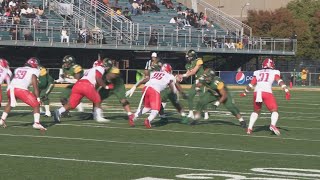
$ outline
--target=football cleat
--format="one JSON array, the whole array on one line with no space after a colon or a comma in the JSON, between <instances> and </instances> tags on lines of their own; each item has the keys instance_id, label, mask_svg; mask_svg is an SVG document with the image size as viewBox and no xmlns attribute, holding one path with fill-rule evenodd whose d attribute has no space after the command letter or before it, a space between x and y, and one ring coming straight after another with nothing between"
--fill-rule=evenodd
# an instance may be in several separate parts
<instances>
[{"instance_id":1,"label":"football cleat","mask_svg":"<svg viewBox=\"0 0 320 180\"><path fill-rule=\"evenodd\" d=\"M61 121L60 117L61 119L61 116L58 109L57 108L54 112L53 117L54 122L60 123Z\"/></svg>"},{"instance_id":2,"label":"football cleat","mask_svg":"<svg viewBox=\"0 0 320 180\"><path fill-rule=\"evenodd\" d=\"M144 122L145 127L148 129L152 128L151 127L151 126L150 122L147 118Z\"/></svg>"},{"instance_id":3,"label":"football cleat","mask_svg":"<svg viewBox=\"0 0 320 180\"><path fill-rule=\"evenodd\" d=\"M245 128L247 128L247 125L245 121L240 121L240 127Z\"/></svg>"},{"instance_id":4,"label":"football cleat","mask_svg":"<svg viewBox=\"0 0 320 180\"><path fill-rule=\"evenodd\" d=\"M49 111L47 112L46 112L44 116L47 117L51 117L52 115L50 111Z\"/></svg>"},{"instance_id":5,"label":"football cleat","mask_svg":"<svg viewBox=\"0 0 320 180\"><path fill-rule=\"evenodd\" d=\"M130 128L131 127L135 127L134 118L135 118L135 114L132 114L128 116L129 122L128 120L129 123Z\"/></svg>"},{"instance_id":6,"label":"football cleat","mask_svg":"<svg viewBox=\"0 0 320 180\"><path fill-rule=\"evenodd\" d=\"M43 127L40 123L34 123L33 126L34 129L38 129L44 131L48 130L47 129Z\"/></svg>"},{"instance_id":7,"label":"football cleat","mask_svg":"<svg viewBox=\"0 0 320 180\"><path fill-rule=\"evenodd\" d=\"M101 123L108 123L111 121L102 117L98 117L94 120L96 120L96 122Z\"/></svg>"},{"instance_id":8,"label":"football cleat","mask_svg":"<svg viewBox=\"0 0 320 180\"><path fill-rule=\"evenodd\" d=\"M209 118L209 114L210 113L206 112L204 114L204 120L208 120Z\"/></svg>"},{"instance_id":9,"label":"football cleat","mask_svg":"<svg viewBox=\"0 0 320 180\"><path fill-rule=\"evenodd\" d=\"M247 127L247 132L245 132L249 135L253 134L252 133L252 129L248 128Z\"/></svg>"},{"instance_id":10,"label":"football cleat","mask_svg":"<svg viewBox=\"0 0 320 180\"><path fill-rule=\"evenodd\" d=\"M275 134L278 136L280 136L280 131L279 130L276 126L272 125L270 125L269 129Z\"/></svg>"},{"instance_id":11,"label":"football cleat","mask_svg":"<svg viewBox=\"0 0 320 180\"><path fill-rule=\"evenodd\" d=\"M0 126L3 126L1 127L6 128L7 127L5 121L6 120L1 119L0 122Z\"/></svg>"}]
</instances>

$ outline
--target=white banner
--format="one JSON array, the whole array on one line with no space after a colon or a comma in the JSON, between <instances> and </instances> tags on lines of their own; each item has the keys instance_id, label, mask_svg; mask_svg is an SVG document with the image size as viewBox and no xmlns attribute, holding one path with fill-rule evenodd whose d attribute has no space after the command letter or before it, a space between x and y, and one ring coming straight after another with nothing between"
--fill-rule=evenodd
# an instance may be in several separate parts
<instances>
[{"instance_id":1,"label":"white banner","mask_svg":"<svg viewBox=\"0 0 320 180\"><path fill-rule=\"evenodd\" d=\"M72 15L73 13L73 6L72 4L62 3L58 3L58 6L59 14L64 15Z\"/></svg>"}]
</instances>

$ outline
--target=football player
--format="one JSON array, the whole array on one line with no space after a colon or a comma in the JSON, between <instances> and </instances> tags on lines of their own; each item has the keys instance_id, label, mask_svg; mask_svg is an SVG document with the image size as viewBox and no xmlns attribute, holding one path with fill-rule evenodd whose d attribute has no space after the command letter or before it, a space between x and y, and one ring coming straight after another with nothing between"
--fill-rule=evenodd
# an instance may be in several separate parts
<instances>
[{"instance_id":1,"label":"football player","mask_svg":"<svg viewBox=\"0 0 320 180\"><path fill-rule=\"evenodd\" d=\"M291 95L286 85L280 77L280 71L274 69L275 65L273 59L267 58L263 61L261 70L254 71L253 78L246 88L245 88L244 92L239 95L243 97L252 89L254 89L253 103L254 107L254 112L251 114L249 124L247 131L247 134L252 134L253 127L261 111L262 104L264 103L269 111L271 112L271 124L269 128L273 133L279 136L280 132L276 125L279 117L278 110L278 106L275 98L272 91L272 85L275 80L281 88L285 91L287 100L290 100Z\"/></svg>"},{"instance_id":2,"label":"football player","mask_svg":"<svg viewBox=\"0 0 320 180\"><path fill-rule=\"evenodd\" d=\"M204 71L203 62L202 58L198 58L196 51L191 49L187 52L185 57L187 62L187 63L185 66L185 67L187 71L185 74L179 75L177 77L180 82L185 78L195 75L195 81L192 85L188 92L188 102L189 112L188 117L193 118L194 116L193 112L194 108L194 103L193 105L194 98L198 90L199 92L200 90L200 88L196 87L196 85L199 81L200 76L202 75ZM209 119L209 115L207 111L205 111L204 119Z\"/></svg>"},{"instance_id":3,"label":"football player","mask_svg":"<svg viewBox=\"0 0 320 180\"><path fill-rule=\"evenodd\" d=\"M197 83L197 87L199 87L203 86L207 88L207 91L201 95L196 107L196 112L194 117L194 121L190 124L195 124L198 122L196 121L200 119L200 113L209 103L213 103L214 109L215 109L221 104L223 104L225 108L233 114L239 121L240 125L242 128L246 128L246 123L242 117L239 110L235 104L233 99L226 85L219 77L215 75L215 73L212 69L208 68L207 68L204 73L199 79L199 82Z\"/></svg>"},{"instance_id":4,"label":"football player","mask_svg":"<svg viewBox=\"0 0 320 180\"><path fill-rule=\"evenodd\" d=\"M8 115L11 110L11 108L16 106L16 98L21 100L33 108L34 117L34 121L33 128L41 130L48 130L40 124L40 99L38 85L38 78L40 73L39 68L39 61L36 57L32 57L27 60L24 66L19 68L15 69L14 76L8 88L8 93L7 91L8 98L8 102L1 117L0 124L1 126L6 127L5 121ZM31 83L33 88L33 93L28 90Z\"/></svg>"},{"instance_id":5,"label":"football player","mask_svg":"<svg viewBox=\"0 0 320 180\"><path fill-rule=\"evenodd\" d=\"M171 91L175 91L175 86L174 82L175 78L172 74L172 67L168 64L163 64L162 68L161 66L161 71L155 71L150 74L150 77L148 77L144 80L148 80L143 89L143 94L141 100L142 103L142 99L145 107L141 108L140 109L141 104L140 104L138 109L136 113L135 114L135 118L139 117L139 116L148 112L151 111L150 115L145 119L144 124L146 128L151 128L151 122L158 114L160 110L161 104L161 97L160 92L166 88L168 85L171 90ZM134 118L130 123L131 126L134 126Z\"/></svg>"},{"instance_id":6,"label":"football player","mask_svg":"<svg viewBox=\"0 0 320 180\"><path fill-rule=\"evenodd\" d=\"M5 80L6 82L6 84L9 85L11 80L12 73L9 67L9 63L6 59L2 58L0 58L0 88L1 90L1 85ZM2 90L0 93L0 105L1 107L2 97Z\"/></svg>"},{"instance_id":7,"label":"football player","mask_svg":"<svg viewBox=\"0 0 320 180\"><path fill-rule=\"evenodd\" d=\"M106 67L107 69L107 62L102 62L96 66L86 71L82 78L78 81L76 82L72 88L71 93L69 100L69 102L54 112L54 121L56 122L60 122L60 118L61 114L77 107L83 97L87 97L93 104L94 108L94 117L97 122L105 123L111 121L104 118L103 118L101 106L101 99L99 94L95 87L97 85L101 86L102 88L109 89L111 88L110 85L106 85L102 78L102 77L105 72Z\"/></svg>"},{"instance_id":8,"label":"football player","mask_svg":"<svg viewBox=\"0 0 320 180\"><path fill-rule=\"evenodd\" d=\"M71 90L76 82L82 77L84 72L82 67L78 64L77 65L74 57L70 55L66 55L63 59L62 69L59 79L55 81L60 83L65 82L70 83L64 90L62 93L62 95L60 98L61 104L64 105L68 103L68 98L70 97L71 91ZM81 101L77 107L78 111L81 112L83 111L83 103L82 105Z\"/></svg>"},{"instance_id":9,"label":"football player","mask_svg":"<svg viewBox=\"0 0 320 180\"><path fill-rule=\"evenodd\" d=\"M177 94L173 93L169 88L167 88L160 92L161 96L161 100L162 102L159 114L160 118L159 124L167 124L168 120L165 115L164 110L165 107L167 102L170 101L172 104L174 106L181 116L182 120L184 123L187 119L186 115L182 106L178 100ZM151 73L155 71L160 71L163 63L158 59L157 54L158 53L153 52L151 56L151 60L149 60L146 64L144 72L144 76L145 78L140 81L137 82L130 90L126 92L126 96L127 96L131 97L136 88L140 86L145 79L148 79ZM180 88L179 89L184 98L186 98L186 96L182 90L182 89L175 79L176 88ZM129 123L130 125L130 121L129 119Z\"/></svg>"},{"instance_id":10,"label":"football player","mask_svg":"<svg viewBox=\"0 0 320 180\"><path fill-rule=\"evenodd\" d=\"M40 95L41 105L44 105L45 111L45 116L47 117L51 117L50 105L49 96L49 95L54 87L54 80L49 74L46 68L42 66L40 66L40 73L38 87L39 87Z\"/></svg>"},{"instance_id":11,"label":"football player","mask_svg":"<svg viewBox=\"0 0 320 180\"><path fill-rule=\"evenodd\" d=\"M126 91L123 79L120 76L120 71L118 68L114 67L112 61L107 58L106 57L103 61L107 62L108 67L103 78L103 79L108 86L109 84L109 89L101 88L99 88L99 94L101 98L102 101L110 97L112 94L116 96L126 112L127 112L128 118L129 119L134 117L133 113L131 112L130 105L129 101L127 100L125 95ZM95 61L98 62L94 64L94 66L100 62Z\"/></svg>"}]
</instances>

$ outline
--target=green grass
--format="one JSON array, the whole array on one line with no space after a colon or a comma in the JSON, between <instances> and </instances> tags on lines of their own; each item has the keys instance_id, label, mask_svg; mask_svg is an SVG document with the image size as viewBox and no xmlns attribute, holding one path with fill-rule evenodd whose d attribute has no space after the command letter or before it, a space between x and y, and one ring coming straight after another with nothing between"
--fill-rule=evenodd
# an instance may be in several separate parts
<instances>
[{"instance_id":1,"label":"green grass","mask_svg":"<svg viewBox=\"0 0 320 180\"><path fill-rule=\"evenodd\" d=\"M8 127L0 130L0 179L120 179L137 179L147 177L170 179L185 179L180 174L211 174L208 179L229 179L220 175L239 176L264 178L301 179L320 179L320 114L319 110L320 100L319 92L292 91L292 101L286 101L283 92L274 91L278 101L280 118L278 124L282 134L279 138L273 134L267 129L270 122L270 115L265 109L258 120L253 135L247 136L244 129L240 128L236 119L221 106L217 111L211 111L209 120L194 126L179 124L179 117L169 102L166 112L170 113L169 124L151 129L145 129L143 125L144 116L139 119L135 128L128 127L127 117L117 99L112 97L104 102L104 113L112 122L108 124L99 124L91 120L83 120L84 113L73 112L71 118L63 118L61 124L53 124L50 118L41 117L42 122L49 130L44 134L32 129L33 116L29 107L18 107L11 112L7 120ZM304 176L300 174L294 176L268 173L254 172L251 168L279 168L318 169L318 172L310 173ZM234 97L237 104L247 122L252 111L252 94L244 98L238 97L238 92L233 91ZM141 94L137 91L130 100L133 111L137 108ZM51 99L54 105L58 105L58 98L61 88L56 88L51 95ZM86 108L86 112L90 112L90 108ZM53 105L52 110L58 108ZM290 172L298 172L297 169ZM187 103L182 100L183 104Z\"/></svg>"}]
</instances>

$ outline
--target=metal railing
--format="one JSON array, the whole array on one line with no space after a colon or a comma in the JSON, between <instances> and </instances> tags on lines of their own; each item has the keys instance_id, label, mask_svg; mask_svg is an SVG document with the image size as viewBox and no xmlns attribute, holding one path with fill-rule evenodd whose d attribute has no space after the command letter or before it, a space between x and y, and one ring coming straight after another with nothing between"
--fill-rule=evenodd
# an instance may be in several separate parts
<instances>
[{"instance_id":1,"label":"metal railing","mask_svg":"<svg viewBox=\"0 0 320 180\"><path fill-rule=\"evenodd\" d=\"M88 0L84 0L85 4L86 4L85 9L90 10L89 12L93 13L94 11L94 15L96 19L99 18L103 20L103 24L111 31L109 31L112 35L114 32L118 32L123 35L119 36L127 41L131 41L132 39L132 34L134 30L133 27L134 27L134 23L122 15L118 16L116 12L112 9L106 6L102 3L100 1L94 0L95 1Z\"/></svg>"},{"instance_id":2,"label":"metal railing","mask_svg":"<svg viewBox=\"0 0 320 180\"><path fill-rule=\"evenodd\" d=\"M114 33L113 35L105 35L104 37L108 44L105 44L101 41L85 41L78 40L79 36L79 29L72 27L68 27L68 30L70 38L76 38L68 43L61 43L60 39L61 31L61 27L55 26L51 26L19 25L14 26L14 27L6 25L0 25L2 32L0 33L2 41L6 46L11 44L18 45L29 45L22 39L22 28L31 28L33 32L32 34L35 41L32 45L61 47L62 46L67 46L79 48L87 48L93 45L92 48L120 49L150 50L183 51L192 48L198 51L205 52L227 53L264 54L273 54L294 55L296 51L296 47L297 41L293 39L265 38L253 37L244 39L241 45L237 37L223 36L218 36L203 34L196 34L185 32L160 32L155 34L147 32L134 33L134 36L138 38L129 42L129 44L123 43L117 38L122 35ZM7 32L9 27L10 31L19 32L14 34ZM90 28L89 33L94 30ZM8 40L10 41L3 42L3 40ZM156 38L156 41L150 40Z\"/></svg>"},{"instance_id":3,"label":"metal railing","mask_svg":"<svg viewBox=\"0 0 320 180\"><path fill-rule=\"evenodd\" d=\"M219 25L225 30L240 36L241 37L245 34L249 36L250 38L252 35L252 28L249 26L243 23L237 19L230 16L219 9L213 6L207 2L203 0L198 0L198 6L202 7L205 11L206 16L207 16L210 21L213 21Z\"/></svg>"}]
</instances>

